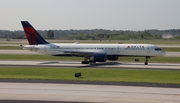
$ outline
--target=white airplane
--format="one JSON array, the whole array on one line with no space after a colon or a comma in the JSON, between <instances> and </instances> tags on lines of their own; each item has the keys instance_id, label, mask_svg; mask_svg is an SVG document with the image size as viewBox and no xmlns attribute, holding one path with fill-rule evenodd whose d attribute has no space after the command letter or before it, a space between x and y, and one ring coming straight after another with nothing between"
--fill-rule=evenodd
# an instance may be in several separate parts
<instances>
[{"instance_id":1,"label":"white airplane","mask_svg":"<svg viewBox=\"0 0 180 103\"><path fill-rule=\"evenodd\" d=\"M67 44L61 43L49 43L41 37L41 36L31 25L28 21L21 21L25 33L29 43L29 45L24 45L23 48L27 50L34 51L40 53L46 54L54 56L75 56L84 57L84 60L80 63L85 64L100 62L105 62L108 60L114 60L112 61L118 60L118 57L125 56L144 57L146 58L145 63L143 64L148 65L148 60L150 57L161 56L165 55L165 52L158 47L159 46L148 44L88 44L72 43L74 44L66 43Z\"/></svg>"}]
</instances>

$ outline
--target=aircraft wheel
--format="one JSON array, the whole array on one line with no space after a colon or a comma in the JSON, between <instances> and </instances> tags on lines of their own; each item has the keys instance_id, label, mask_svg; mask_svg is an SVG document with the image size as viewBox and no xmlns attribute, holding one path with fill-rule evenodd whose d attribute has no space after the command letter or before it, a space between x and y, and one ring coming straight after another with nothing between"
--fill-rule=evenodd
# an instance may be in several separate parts
<instances>
[{"instance_id":1,"label":"aircraft wheel","mask_svg":"<svg viewBox=\"0 0 180 103\"><path fill-rule=\"evenodd\" d=\"M89 62L87 61L83 61L80 63L85 64L89 64Z\"/></svg>"},{"instance_id":2,"label":"aircraft wheel","mask_svg":"<svg viewBox=\"0 0 180 103\"><path fill-rule=\"evenodd\" d=\"M89 62L87 61L85 61L85 64L89 64Z\"/></svg>"},{"instance_id":3,"label":"aircraft wheel","mask_svg":"<svg viewBox=\"0 0 180 103\"><path fill-rule=\"evenodd\" d=\"M148 62L143 63L146 65L148 65Z\"/></svg>"},{"instance_id":4,"label":"aircraft wheel","mask_svg":"<svg viewBox=\"0 0 180 103\"><path fill-rule=\"evenodd\" d=\"M83 64L85 64L85 61L80 62Z\"/></svg>"},{"instance_id":5,"label":"aircraft wheel","mask_svg":"<svg viewBox=\"0 0 180 103\"><path fill-rule=\"evenodd\" d=\"M89 63L96 63L96 61L92 60L90 60Z\"/></svg>"},{"instance_id":6,"label":"aircraft wheel","mask_svg":"<svg viewBox=\"0 0 180 103\"><path fill-rule=\"evenodd\" d=\"M89 63L93 63L92 59L91 61L90 59Z\"/></svg>"},{"instance_id":7,"label":"aircraft wheel","mask_svg":"<svg viewBox=\"0 0 180 103\"><path fill-rule=\"evenodd\" d=\"M146 60L144 64L147 65L148 65L148 59L151 57L146 56L146 58L145 56Z\"/></svg>"}]
</instances>

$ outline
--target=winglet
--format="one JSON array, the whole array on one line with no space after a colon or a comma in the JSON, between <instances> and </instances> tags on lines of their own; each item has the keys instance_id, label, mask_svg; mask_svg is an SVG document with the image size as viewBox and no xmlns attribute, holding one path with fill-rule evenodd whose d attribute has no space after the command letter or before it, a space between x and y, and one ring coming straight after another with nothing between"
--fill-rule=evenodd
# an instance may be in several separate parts
<instances>
[{"instance_id":1,"label":"winglet","mask_svg":"<svg viewBox=\"0 0 180 103\"><path fill-rule=\"evenodd\" d=\"M24 29L25 35L26 33L26 38L28 39L29 45L45 44L48 44L48 42L42 38L42 37L31 25L28 21L21 21L21 23Z\"/></svg>"}]
</instances>

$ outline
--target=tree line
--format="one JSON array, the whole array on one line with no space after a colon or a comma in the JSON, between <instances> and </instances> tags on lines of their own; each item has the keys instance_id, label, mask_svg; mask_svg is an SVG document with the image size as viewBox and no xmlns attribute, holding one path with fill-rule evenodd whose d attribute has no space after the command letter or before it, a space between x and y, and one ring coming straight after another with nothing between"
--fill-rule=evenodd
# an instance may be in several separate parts
<instances>
[{"instance_id":1,"label":"tree line","mask_svg":"<svg viewBox=\"0 0 180 103\"><path fill-rule=\"evenodd\" d=\"M91 30L38 30L38 31L44 38L51 39L58 39L75 40L122 40L139 39L148 39L146 40L155 39L162 39L166 38L175 39L180 39L180 29L162 30L149 30L139 31L121 30L113 30L97 29L93 29ZM18 30L18 31L0 30L0 38L7 38L18 39L22 39L26 38L23 31Z\"/></svg>"}]
</instances>

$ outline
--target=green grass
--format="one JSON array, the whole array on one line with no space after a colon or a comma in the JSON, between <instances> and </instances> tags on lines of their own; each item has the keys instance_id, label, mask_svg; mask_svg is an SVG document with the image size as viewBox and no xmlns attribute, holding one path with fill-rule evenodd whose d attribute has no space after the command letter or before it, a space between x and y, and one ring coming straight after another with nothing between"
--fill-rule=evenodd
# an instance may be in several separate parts
<instances>
[{"instance_id":1,"label":"green grass","mask_svg":"<svg viewBox=\"0 0 180 103\"><path fill-rule=\"evenodd\" d=\"M162 47L161 49L165 51L166 52L180 52L180 48L174 47L170 48L172 47Z\"/></svg>"},{"instance_id":2,"label":"green grass","mask_svg":"<svg viewBox=\"0 0 180 103\"><path fill-rule=\"evenodd\" d=\"M152 57L149 59L149 63L157 63L155 62L162 63L180 63L180 57ZM120 56L119 61L124 62L122 61L127 62L134 62L135 57L121 57ZM145 57L138 57L140 61L138 62L144 62L145 61Z\"/></svg>"},{"instance_id":3,"label":"green grass","mask_svg":"<svg viewBox=\"0 0 180 103\"><path fill-rule=\"evenodd\" d=\"M60 57L56 56L44 55L39 54L41 55L36 54L38 55L25 55L21 54L23 55L19 54L0 54L0 60L55 60L62 61L60 60L67 61L80 61L84 59L81 57L62 57L64 56Z\"/></svg>"},{"instance_id":4,"label":"green grass","mask_svg":"<svg viewBox=\"0 0 180 103\"><path fill-rule=\"evenodd\" d=\"M26 55L10 54L0 54L0 60L48 60L63 61L81 61L85 59L82 57L62 57L64 56L59 57L55 56L43 55ZM169 63L180 63L180 57L151 57L149 60L150 64L152 62ZM135 57L119 57L119 60L117 61L124 62L134 62ZM145 57L139 57L140 61L138 62L143 62L145 61Z\"/></svg>"},{"instance_id":5,"label":"green grass","mask_svg":"<svg viewBox=\"0 0 180 103\"><path fill-rule=\"evenodd\" d=\"M168 71L148 70L122 70L107 68L109 69L90 68L80 68L82 69L76 68L66 68L62 69L54 68L50 68L22 67L0 67L0 79L24 79L29 80L27 79L44 80L73 80L92 81L97 81L116 82L133 82L150 83L154 83L173 84L180 84L180 71ZM75 79L74 74L78 72L80 72L82 73L82 77L80 78L76 78Z\"/></svg>"},{"instance_id":6,"label":"green grass","mask_svg":"<svg viewBox=\"0 0 180 103\"><path fill-rule=\"evenodd\" d=\"M23 49L19 46L0 46L0 50L21 50Z\"/></svg>"}]
</instances>

